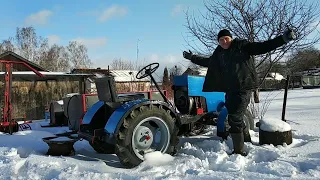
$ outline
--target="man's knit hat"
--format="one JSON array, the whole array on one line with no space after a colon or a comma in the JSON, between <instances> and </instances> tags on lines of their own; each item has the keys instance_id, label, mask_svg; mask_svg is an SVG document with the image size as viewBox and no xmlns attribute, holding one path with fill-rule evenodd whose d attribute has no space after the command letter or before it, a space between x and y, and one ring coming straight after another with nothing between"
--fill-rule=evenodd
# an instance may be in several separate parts
<instances>
[{"instance_id":1,"label":"man's knit hat","mask_svg":"<svg viewBox=\"0 0 320 180\"><path fill-rule=\"evenodd\" d=\"M232 36L229 30L225 29L221 30L218 34L218 38L217 39L219 42L219 38L223 36L230 36L232 39Z\"/></svg>"}]
</instances>

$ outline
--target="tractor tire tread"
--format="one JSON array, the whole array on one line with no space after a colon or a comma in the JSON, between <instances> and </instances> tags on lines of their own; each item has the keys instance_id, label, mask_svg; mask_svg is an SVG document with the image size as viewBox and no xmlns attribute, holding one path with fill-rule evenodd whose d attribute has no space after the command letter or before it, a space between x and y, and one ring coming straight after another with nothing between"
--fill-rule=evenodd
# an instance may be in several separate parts
<instances>
[{"instance_id":1,"label":"tractor tire tread","mask_svg":"<svg viewBox=\"0 0 320 180\"><path fill-rule=\"evenodd\" d=\"M126 117L124 122L119 129L119 131L116 136L116 141L115 152L119 159L122 165L128 168L132 168L139 165L142 161L137 157L135 155L132 149L131 142L132 135L135 124L139 123L143 119L149 116L160 116L167 123L171 123L171 125L167 124L170 130L171 135L170 144L166 152L167 153L173 155L175 152L175 147L178 141L177 133L177 129L175 123L175 118L164 108L155 105L151 105L147 106L145 105L133 110L132 110L130 114Z\"/></svg>"}]
</instances>

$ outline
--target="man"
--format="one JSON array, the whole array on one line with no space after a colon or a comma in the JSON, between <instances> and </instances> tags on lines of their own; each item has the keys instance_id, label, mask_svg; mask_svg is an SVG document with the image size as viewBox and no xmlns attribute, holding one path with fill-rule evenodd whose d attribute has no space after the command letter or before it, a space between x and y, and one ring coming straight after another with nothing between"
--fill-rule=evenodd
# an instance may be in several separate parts
<instances>
[{"instance_id":1,"label":"man","mask_svg":"<svg viewBox=\"0 0 320 180\"><path fill-rule=\"evenodd\" d=\"M282 35L270 40L262 42L250 42L246 40L234 39L228 29L223 29L218 34L218 39L219 44L210 57L204 57L192 54L192 53L189 49L189 52L184 51L183 54L184 58L188 59L195 64L208 68L203 87L203 92L225 92L225 104L228 111L228 122L230 126L229 132L232 138L234 150L233 153L240 154L245 156L247 152L244 152L244 141L251 142L250 134L243 132L244 126L243 119L244 113L249 103L252 92L253 91L258 88L258 80L254 61L252 57L254 55L260 55L271 51L295 39L295 35L293 31L289 29Z\"/></svg>"}]
</instances>

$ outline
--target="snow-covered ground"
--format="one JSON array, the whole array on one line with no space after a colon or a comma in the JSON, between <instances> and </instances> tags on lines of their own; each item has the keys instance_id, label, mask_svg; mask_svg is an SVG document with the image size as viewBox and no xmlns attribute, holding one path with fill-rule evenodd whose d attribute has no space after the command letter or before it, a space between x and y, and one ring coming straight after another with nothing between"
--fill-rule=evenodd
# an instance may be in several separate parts
<instances>
[{"instance_id":1,"label":"snow-covered ground","mask_svg":"<svg viewBox=\"0 0 320 180\"><path fill-rule=\"evenodd\" d=\"M232 149L232 141L221 142L215 135L215 127L209 128L204 136L181 138L181 148L176 156L164 155L157 153L149 154L146 161L136 168L130 169L123 168L115 155L109 155L97 154L86 141L79 141L75 143L76 156L56 157L44 155L48 149L47 144L42 141L43 137L51 136L55 133L67 131L67 127L55 128L41 128L40 122L33 122L31 131L21 131L11 135L0 134L0 179L73 179L77 180L84 179L143 179L147 180L156 179L271 179L320 179L320 145L319 141L320 133L320 89L306 90L289 90L287 105L286 118L292 129L294 139L291 145L275 147L271 145L258 146L259 137L258 128L251 132L253 144L246 143L244 148L250 152L246 158L239 155L227 155ZM275 91L269 97L270 92L261 92L261 98L267 97L274 98L264 118L276 119L280 121L282 108L283 92Z\"/></svg>"}]
</instances>

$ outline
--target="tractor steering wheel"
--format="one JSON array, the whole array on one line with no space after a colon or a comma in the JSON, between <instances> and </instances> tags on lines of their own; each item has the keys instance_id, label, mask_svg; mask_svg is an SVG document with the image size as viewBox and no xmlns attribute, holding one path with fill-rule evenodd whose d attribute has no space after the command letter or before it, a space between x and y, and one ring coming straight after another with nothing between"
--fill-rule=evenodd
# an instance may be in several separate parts
<instances>
[{"instance_id":1,"label":"tractor steering wheel","mask_svg":"<svg viewBox=\"0 0 320 180\"><path fill-rule=\"evenodd\" d=\"M139 79L145 78L146 77L150 75L156 71L159 67L159 63L152 63L144 67L136 74L136 78ZM154 64L156 66L152 68L151 68ZM144 74L143 72L144 70Z\"/></svg>"}]
</instances>

